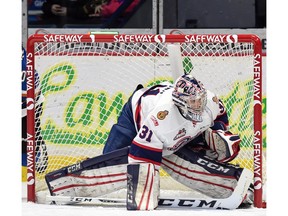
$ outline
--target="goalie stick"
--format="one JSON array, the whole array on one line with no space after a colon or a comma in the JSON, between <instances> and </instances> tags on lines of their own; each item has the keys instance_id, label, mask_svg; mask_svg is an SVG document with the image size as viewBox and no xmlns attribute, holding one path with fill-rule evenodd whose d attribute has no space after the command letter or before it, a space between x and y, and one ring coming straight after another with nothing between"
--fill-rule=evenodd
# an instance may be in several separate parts
<instances>
[{"instance_id":1,"label":"goalie stick","mask_svg":"<svg viewBox=\"0 0 288 216\"><path fill-rule=\"evenodd\" d=\"M109 198L89 197L82 197L62 196L51 196L47 195L46 198L46 204L59 204L63 205L63 204L67 205L80 204L85 204L104 205L109 205L116 206L118 205L123 206L125 205L126 207L126 201L125 199L113 198Z\"/></svg>"},{"instance_id":2,"label":"goalie stick","mask_svg":"<svg viewBox=\"0 0 288 216\"><path fill-rule=\"evenodd\" d=\"M233 209L237 208L239 203L235 205L235 203L231 202L229 198L224 199L202 198L184 198L160 197L158 203L158 207L169 208L189 208L212 209ZM46 204L69 205L76 205L74 204L82 205L87 204L105 206L126 206L126 199L112 198L87 197L81 197L59 196L46 196Z\"/></svg>"}]
</instances>

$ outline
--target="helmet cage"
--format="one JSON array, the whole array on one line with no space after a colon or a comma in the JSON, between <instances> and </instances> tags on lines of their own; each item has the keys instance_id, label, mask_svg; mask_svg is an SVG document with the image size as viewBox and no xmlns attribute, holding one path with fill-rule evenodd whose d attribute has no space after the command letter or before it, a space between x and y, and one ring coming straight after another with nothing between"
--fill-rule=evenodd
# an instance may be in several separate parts
<instances>
[{"instance_id":1,"label":"helmet cage","mask_svg":"<svg viewBox=\"0 0 288 216\"><path fill-rule=\"evenodd\" d=\"M175 82L174 89L172 96L174 102L176 106L178 106L182 111L185 116L194 115L201 115L207 103L207 92L202 83L193 77L187 75L183 75Z\"/></svg>"}]
</instances>

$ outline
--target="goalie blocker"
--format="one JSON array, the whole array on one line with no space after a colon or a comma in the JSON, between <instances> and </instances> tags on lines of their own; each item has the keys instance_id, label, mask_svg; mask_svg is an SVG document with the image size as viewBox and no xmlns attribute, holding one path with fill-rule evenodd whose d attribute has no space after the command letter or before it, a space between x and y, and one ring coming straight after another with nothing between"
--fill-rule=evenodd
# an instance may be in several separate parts
<instances>
[{"instance_id":1,"label":"goalie blocker","mask_svg":"<svg viewBox=\"0 0 288 216\"><path fill-rule=\"evenodd\" d=\"M90 197L97 197L117 191L124 188L127 189L126 204L128 210L152 210L158 207L159 189L159 173L152 163L128 164L128 157L129 147L127 147L113 152L92 158L86 160L60 169L47 174L45 177L51 196ZM163 158L162 163L162 167L176 180L181 183L210 197L223 200L218 207L228 209L236 209L245 200L247 192L253 176L252 172L247 169L240 168L233 165L218 163L208 159L204 156L199 155L188 148L182 148L175 154Z\"/></svg>"}]
</instances>

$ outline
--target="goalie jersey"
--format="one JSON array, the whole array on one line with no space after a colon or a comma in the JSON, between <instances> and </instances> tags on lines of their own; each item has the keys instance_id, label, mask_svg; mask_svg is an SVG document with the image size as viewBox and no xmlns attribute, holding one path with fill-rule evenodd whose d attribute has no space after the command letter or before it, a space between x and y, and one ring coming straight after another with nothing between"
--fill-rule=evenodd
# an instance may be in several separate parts
<instances>
[{"instance_id":1,"label":"goalie jersey","mask_svg":"<svg viewBox=\"0 0 288 216\"><path fill-rule=\"evenodd\" d=\"M172 93L174 89L172 85L168 82L148 88L141 89L135 92L132 98L132 108L134 121L137 134L133 140L131 145L128 159L130 163L149 162L154 164L157 169L160 168L162 156L166 156L171 154L178 150L209 128L213 126L214 122L218 115L221 115L221 111L217 97L211 92L207 90L207 104L202 115L195 115L192 121L184 118L172 100Z\"/></svg>"}]
</instances>

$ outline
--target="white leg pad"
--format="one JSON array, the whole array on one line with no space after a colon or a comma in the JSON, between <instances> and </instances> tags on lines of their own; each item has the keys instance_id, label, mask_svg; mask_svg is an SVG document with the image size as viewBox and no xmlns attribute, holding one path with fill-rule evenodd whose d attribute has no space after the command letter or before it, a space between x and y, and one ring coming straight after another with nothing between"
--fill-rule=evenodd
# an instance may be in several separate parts
<instances>
[{"instance_id":1,"label":"white leg pad","mask_svg":"<svg viewBox=\"0 0 288 216\"><path fill-rule=\"evenodd\" d=\"M159 188L159 172L155 170L154 165L150 163L141 163L139 164L129 164L127 167L127 171L128 175L127 180L127 210L152 210L158 207Z\"/></svg>"},{"instance_id":2,"label":"white leg pad","mask_svg":"<svg viewBox=\"0 0 288 216\"><path fill-rule=\"evenodd\" d=\"M69 174L67 175L49 182L50 186L52 190L52 196L76 196L95 197L110 193L123 188L126 188L127 182L127 164L121 164L123 165L118 165L82 171L79 175L73 174Z\"/></svg>"},{"instance_id":3,"label":"white leg pad","mask_svg":"<svg viewBox=\"0 0 288 216\"><path fill-rule=\"evenodd\" d=\"M162 159L162 167L172 178L190 188L204 194L209 197L219 199L225 199L231 197L235 192L236 188L240 185L248 185L247 188L243 186L242 188L245 195L249 186L252 181L253 174L250 170L238 168L228 164L227 165L219 163L200 157L193 153L191 156L191 161L178 156L174 154L167 156Z\"/></svg>"}]
</instances>

